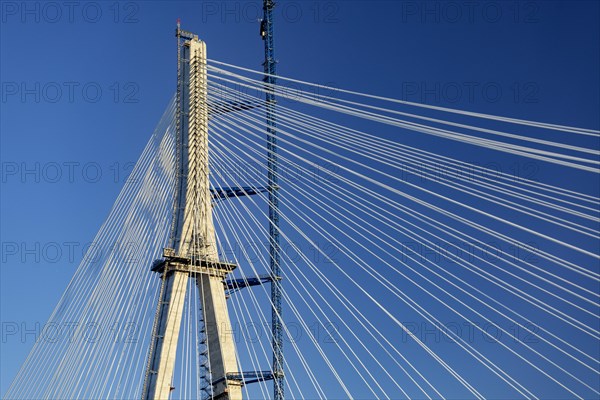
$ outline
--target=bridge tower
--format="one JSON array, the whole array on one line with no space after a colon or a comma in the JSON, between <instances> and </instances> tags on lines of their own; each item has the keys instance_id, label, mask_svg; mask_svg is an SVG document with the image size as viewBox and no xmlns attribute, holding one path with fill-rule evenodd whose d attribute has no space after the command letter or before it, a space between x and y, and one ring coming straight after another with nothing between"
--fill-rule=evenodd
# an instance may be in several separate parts
<instances>
[{"instance_id":1,"label":"bridge tower","mask_svg":"<svg viewBox=\"0 0 600 400\"><path fill-rule=\"evenodd\" d=\"M155 318L142 394L142 400L168 400L171 392L176 355L184 305L189 279L195 279L204 314L205 334L210 372L212 398L216 400L241 400L243 380L239 376L232 332L225 296L225 278L236 266L219 260L215 239L209 181L206 45L194 34L181 30L178 22L176 33L178 45L178 68L177 113L176 117L178 174L170 246L163 251L163 258L154 263L152 270L161 275L161 286Z\"/></svg>"}]
</instances>

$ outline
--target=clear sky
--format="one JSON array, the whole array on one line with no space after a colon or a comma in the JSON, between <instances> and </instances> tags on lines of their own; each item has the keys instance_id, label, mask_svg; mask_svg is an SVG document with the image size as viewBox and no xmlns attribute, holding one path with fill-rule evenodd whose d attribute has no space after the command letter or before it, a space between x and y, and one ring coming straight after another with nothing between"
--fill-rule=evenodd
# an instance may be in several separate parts
<instances>
[{"instance_id":1,"label":"clear sky","mask_svg":"<svg viewBox=\"0 0 600 400\"><path fill-rule=\"evenodd\" d=\"M180 18L184 29L197 33L207 44L209 58L258 70L262 69L263 47L258 28L263 5L256 1L158 1L38 2L2 1L0 37L1 111L0 115L2 176L1 219L0 319L2 326L0 373L0 393L4 393L25 357L81 259L83 249L93 239L176 87L175 21ZM275 11L275 37L278 74L321 84L407 100L505 116L600 130L600 3L596 1L487 1L481 2L399 1L280 1ZM534 179L559 176L561 170L498 158L487 159L505 172L516 171ZM568 184L598 196L598 182L588 178ZM459 151L458 158L473 160L473 147ZM15 327L19 334L8 334Z\"/></svg>"}]
</instances>

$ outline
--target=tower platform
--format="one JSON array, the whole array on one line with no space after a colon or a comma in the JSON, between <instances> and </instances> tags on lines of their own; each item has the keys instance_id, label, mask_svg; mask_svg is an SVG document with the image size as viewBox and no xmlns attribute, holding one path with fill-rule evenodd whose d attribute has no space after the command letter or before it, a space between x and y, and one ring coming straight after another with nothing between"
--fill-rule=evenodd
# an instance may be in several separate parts
<instances>
[{"instance_id":1,"label":"tower platform","mask_svg":"<svg viewBox=\"0 0 600 400\"><path fill-rule=\"evenodd\" d=\"M164 249L163 254L163 258L156 260L153 264L151 270L158 273L168 273L172 271L187 272L191 274L206 274L223 278L237 268L236 264L220 261L215 261L203 259L199 257L187 257L175 255L173 249Z\"/></svg>"}]
</instances>

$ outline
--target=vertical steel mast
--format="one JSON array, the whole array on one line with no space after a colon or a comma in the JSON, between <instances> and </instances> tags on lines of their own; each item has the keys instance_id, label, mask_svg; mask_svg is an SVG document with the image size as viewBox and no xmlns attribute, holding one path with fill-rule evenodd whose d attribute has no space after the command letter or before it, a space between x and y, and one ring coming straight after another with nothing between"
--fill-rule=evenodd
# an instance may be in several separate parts
<instances>
[{"instance_id":1,"label":"vertical steel mast","mask_svg":"<svg viewBox=\"0 0 600 400\"><path fill-rule=\"evenodd\" d=\"M261 28L261 32L264 42L265 55L264 66L266 94L267 152L267 168L269 208L270 260L270 266L272 277L281 277L280 262L279 229L278 166L275 109L276 102L274 88L276 81L276 62L274 57L273 14L274 2L270 0L263 0L263 8L264 14ZM274 400L284 400L283 349L281 284L279 279L273 279L271 284L272 312L273 377L274 385Z\"/></svg>"},{"instance_id":2,"label":"vertical steel mast","mask_svg":"<svg viewBox=\"0 0 600 400\"><path fill-rule=\"evenodd\" d=\"M161 288L155 318L142 396L143 400L168 400L171 392L176 389L172 385L179 336L189 278L194 277L202 306L208 355L212 398L216 400L241 400L243 381L231 377L238 375L237 362L231 326L226 303L224 279L237 266L219 261L215 240L215 234L212 216L212 199L209 184L206 45L194 34L181 30L178 22L176 33L178 46L177 122L176 120L178 175L170 247L163 250L163 258L154 263L152 270L161 275Z\"/></svg>"}]
</instances>

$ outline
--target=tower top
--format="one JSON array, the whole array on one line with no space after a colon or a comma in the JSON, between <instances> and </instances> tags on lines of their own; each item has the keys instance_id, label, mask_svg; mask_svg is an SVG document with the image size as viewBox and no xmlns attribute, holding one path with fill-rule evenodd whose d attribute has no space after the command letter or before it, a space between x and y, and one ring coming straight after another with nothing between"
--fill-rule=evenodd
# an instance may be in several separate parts
<instances>
[{"instance_id":1,"label":"tower top","mask_svg":"<svg viewBox=\"0 0 600 400\"><path fill-rule=\"evenodd\" d=\"M177 38L181 38L187 40L192 40L199 41L198 35L195 34L191 32L184 30L182 30L180 26L181 26L180 20L179 18L177 19L176 36Z\"/></svg>"}]
</instances>

